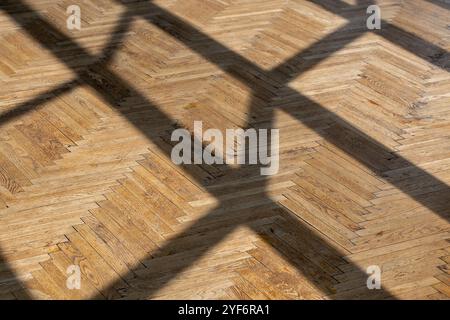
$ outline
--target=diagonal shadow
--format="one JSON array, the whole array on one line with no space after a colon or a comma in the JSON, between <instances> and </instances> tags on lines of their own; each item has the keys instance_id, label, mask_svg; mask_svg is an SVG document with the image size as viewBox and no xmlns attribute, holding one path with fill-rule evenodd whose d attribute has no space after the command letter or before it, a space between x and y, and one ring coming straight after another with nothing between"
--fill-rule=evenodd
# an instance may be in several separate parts
<instances>
[{"instance_id":1,"label":"diagonal shadow","mask_svg":"<svg viewBox=\"0 0 450 320\"><path fill-rule=\"evenodd\" d=\"M16 106L12 109L7 111L0 114L0 126L17 118L28 113L33 110L36 111L43 107L42 105L51 101L55 98L61 95L66 94L72 91L75 87L79 85L78 81L76 80L71 80L57 86L40 94L36 97L30 100Z\"/></svg>"},{"instance_id":2,"label":"diagonal shadow","mask_svg":"<svg viewBox=\"0 0 450 320\"><path fill-rule=\"evenodd\" d=\"M214 64L242 83L248 84L255 96L262 95L269 99L275 97L277 92L282 88L285 96L295 97L289 100L299 101L304 105L312 106L320 112L327 114L349 134L351 138L346 139L348 143L340 143L336 136L327 135L323 137L336 147L344 151L357 160L372 172L378 175L391 167L389 162L395 162L405 167L416 168L419 175L440 186L446 191L445 195L449 196L449 187L443 182L413 164L385 147L380 143L349 123L347 121L294 90L287 87L289 81L300 74L309 70L328 57L334 52L339 50L362 34L364 32L357 25L349 24L341 28L324 38L325 40L312 45L290 59L291 64L284 63L270 71L266 72L235 52L231 52L226 48L178 17L174 16L167 11L149 2L149 10L161 13L153 17L147 18L150 22L159 27ZM303 64L305 56L309 55L316 50L319 50L325 41L331 41L339 40L340 45L333 48L333 52L326 52L317 60ZM210 51L228 54L233 62L232 66L222 67L220 59L217 55L208 55ZM383 161L374 162L370 163L368 158L353 149L358 146L364 146L363 150L374 150L368 153L376 158L382 157ZM186 38L183 34L189 34L192 39L208 39L208 43L213 43L205 50ZM300 120L303 120L296 114L301 108L280 108ZM277 85L271 89L267 84L270 78L278 79ZM408 190L401 184L396 185L393 180L394 185L403 192L409 194ZM430 207L428 203L418 197L411 195L416 200L425 206ZM351 30L350 34L343 39L341 32L347 29ZM317 129L306 122L305 124L318 133L322 135ZM249 110L255 110L259 108L252 103ZM429 46L435 50L444 51L431 44ZM289 74L285 74L288 69L292 70ZM365 14L365 10L358 13ZM250 114L249 124L252 118ZM364 25L363 30L367 31ZM356 141L351 141L358 137Z\"/></svg>"},{"instance_id":3,"label":"diagonal shadow","mask_svg":"<svg viewBox=\"0 0 450 320\"><path fill-rule=\"evenodd\" d=\"M83 77L86 77L84 76L86 75L82 74ZM95 83L92 85L97 85ZM106 77L101 77L104 78L108 78ZM195 261L196 257L195 259L192 260ZM225 235L225 234L226 233L222 234ZM87 80L89 80L88 78ZM220 239L219 237L218 239ZM108 95L108 97L109 97L109 96ZM362 275L363 275L363 274L362 273Z\"/></svg>"},{"instance_id":4,"label":"diagonal shadow","mask_svg":"<svg viewBox=\"0 0 450 320\"><path fill-rule=\"evenodd\" d=\"M450 10L450 2L447 0L424 0L433 4L439 6L447 10Z\"/></svg>"},{"instance_id":5,"label":"diagonal shadow","mask_svg":"<svg viewBox=\"0 0 450 320\"><path fill-rule=\"evenodd\" d=\"M444 55L448 55L448 52L443 48L426 40L383 19L381 21L382 26L381 30L375 30L371 31L382 37L386 40L399 46L403 49L410 52L424 60L429 62L442 69L448 71L450 70L450 66L446 64L449 60L441 59ZM357 5L352 6L340 0L333 1L333 5L328 2L330 1L316 0L307 0L323 8L328 11L347 19L352 17L356 13L364 15L366 9L369 5L374 4L373 0L359 0ZM441 3L437 0L422 0L436 4Z\"/></svg>"},{"instance_id":6,"label":"diagonal shadow","mask_svg":"<svg viewBox=\"0 0 450 320\"><path fill-rule=\"evenodd\" d=\"M89 84L98 90L101 95L112 105L116 105L117 99L120 99L124 94L126 95L138 97L142 102L151 107L155 114L159 118L166 119L169 124L171 121L155 108L152 103L148 101L140 94L111 72L109 70L105 70L106 66L101 64L90 67L88 67L86 72L78 72L81 81ZM219 44L217 44L226 53L233 57L235 64L250 69L244 71L254 71L258 74L264 75L264 71L259 69L237 54L228 52L228 49ZM241 81L250 80L251 87L256 93L261 92L265 92L261 89L261 85L246 72L242 75L242 69L237 70L231 69L233 70L225 70L230 72ZM42 43L48 48L50 47L42 37L41 31L37 32L32 30L25 24L22 25L34 38ZM44 23L45 25L44 29L50 28L53 34L61 35L50 25L41 19L40 23ZM76 54L85 54L84 50L79 47L75 44L71 44ZM333 115L335 119L342 122L351 128L356 129L339 117ZM148 126L134 123L145 132L149 131ZM185 267L176 271L178 272L183 269L197 259L200 255L195 255ZM193 29L187 24L181 23L180 25L186 30ZM323 246L339 255L334 249L330 247L324 242ZM315 105L313 102L298 94L301 99L300 101L308 101ZM189 45L188 40L180 37L185 44ZM64 62L64 56L58 56L58 52L54 53ZM322 107L317 105L318 108L324 112L328 112ZM389 150L384 149L380 146L381 150L389 154ZM213 40L208 38L205 34L204 36L216 46ZM112 93L108 90L112 89L120 89ZM305 229L297 221L296 226ZM190 46L194 51L199 47ZM100 82L98 77L93 77L93 73L97 76L100 75ZM361 271L361 275L365 277L365 273ZM209 59L208 55L204 54L206 58ZM8 12L12 14L14 18L14 12ZM174 17L170 16L168 17L173 20ZM281 86L285 85L287 81L285 81ZM194 28L194 32L198 32ZM373 143L369 143L369 145L373 145ZM160 252L164 252L163 248ZM21 24L18 18L18 23ZM179 239L183 238L181 235ZM252 103L252 109L254 108Z\"/></svg>"},{"instance_id":7,"label":"diagonal shadow","mask_svg":"<svg viewBox=\"0 0 450 320\"><path fill-rule=\"evenodd\" d=\"M258 79L264 78L264 73L252 65L249 66L245 59L240 59L235 65L226 69L227 73L239 78L240 81L250 83L252 88L256 95L261 92L266 92L268 89L265 83L259 84ZM185 31L190 30L187 34L196 39L202 39L204 35L188 29L192 27L181 22L172 16L168 18L164 16L166 23L162 23L158 20L154 23L162 28L173 36L191 47L195 51L195 45L191 46L184 40ZM370 154L380 155L384 157L386 161L390 161L396 158L381 145L360 131L350 133L348 141L351 141L354 137L361 141L363 145L367 143L367 149L371 150ZM144 291L144 296L151 295L156 290L162 286L172 278L166 275L158 279L157 274L148 282L143 282L137 283L133 289L137 288ZM183 243L193 229L201 229L210 221L207 218L203 220L199 220L199 223L189 229L190 231L186 234L181 234L178 238L174 239L165 247L156 253L157 256L163 256L169 254L173 246ZM196 255L191 255L187 263L170 270L175 274L181 272L191 264L198 260L212 246L211 242L208 247L201 251ZM300 95L293 90L289 89L288 95L293 95L297 98L292 100L304 101L307 105L313 105L315 109L322 109L324 108ZM355 146L353 142L348 149L343 150L370 168L371 163L367 163L367 157L355 156L355 151L351 148ZM338 38L342 41L340 35L341 30L326 37L329 41L336 40L333 38ZM281 74L281 70L286 69L288 65L283 64L282 67L274 69L271 73L273 76ZM349 36L346 42L342 42L342 47L361 34L361 32L355 32L353 37ZM300 65L302 69L295 74L302 72L316 65L313 63L308 65L304 64ZM341 145L341 141L336 140L332 135L327 140L335 145ZM314 52L316 48L320 48L320 44L316 44L307 49L303 52ZM213 245L223 239L224 235L221 233L216 235ZM222 52L220 45L217 45L218 48L211 49L211 46L207 47L214 52ZM298 60L298 62L302 62L302 54L292 59L292 61ZM252 102L251 107L255 112L258 107ZM304 226L300 226L296 222L295 227L304 230ZM338 116L333 116L335 121L341 120ZM206 54L200 51L196 51L207 58ZM177 29L183 30L183 34L177 33ZM326 291L327 287L320 286L322 290ZM289 256L288 261L292 261L293 256ZM210 61L217 63L213 57ZM352 29L346 26L341 29ZM449 194L445 192L443 199ZM312 277L312 279L318 279L316 275ZM329 281L321 281L321 283L329 283ZM250 111L249 115L257 113ZM378 166L377 169L383 169L383 167ZM178 28L170 28L175 25ZM253 75L259 76L254 79ZM321 279L327 278L322 275ZM244 71L249 73L241 74ZM441 183L444 188L446 185ZM303 270L304 274L307 271ZM413 165L409 163L408 165ZM430 177L434 179L431 175ZM270 243L276 245L272 242ZM336 256L332 254L331 256Z\"/></svg>"},{"instance_id":8,"label":"diagonal shadow","mask_svg":"<svg viewBox=\"0 0 450 320\"><path fill-rule=\"evenodd\" d=\"M22 282L15 273L13 269L5 259L0 255L0 300L6 299L2 297L5 295L11 294L11 291L15 293L20 292L20 298L26 300L32 299L24 289L23 290ZM7 297L13 299L13 297Z\"/></svg>"},{"instance_id":9,"label":"diagonal shadow","mask_svg":"<svg viewBox=\"0 0 450 320\"><path fill-rule=\"evenodd\" d=\"M109 64L113 59L118 50L122 40L123 40L127 33L133 20L133 15L131 11L127 10L120 16L118 23L112 32L110 37L106 43L105 47L99 55L95 59L82 50L75 48L75 52L71 53L71 49L66 52L67 56L63 62L69 66L73 56L89 57L86 60L90 62L87 66L94 65L98 63L105 65ZM30 100L16 106L12 109L4 113L0 114L0 126L5 123L13 120L27 113L32 110L38 110L40 105L47 103L60 96L71 92L82 83L79 78L68 81L42 93ZM80 66L76 65L72 67L78 68L78 72L84 71L86 67L84 64ZM60 54L60 58L64 57ZM80 59L84 61L85 59Z\"/></svg>"},{"instance_id":10,"label":"diagonal shadow","mask_svg":"<svg viewBox=\"0 0 450 320\"><path fill-rule=\"evenodd\" d=\"M5 123L9 122L33 110L38 111L42 105L51 101L61 95L66 94L72 91L81 84L78 78L66 82L55 87L40 94L36 97L15 107L15 108L0 114L0 126ZM114 57L120 44L130 27L133 17L130 11L126 11L120 17L118 25L113 31L111 36L108 40L106 46L99 55L100 58L95 63L101 61L105 64L109 63ZM21 282L7 261L0 255L0 300L2 294L10 292L18 292L20 299L28 300L32 298L23 287ZM67 65L69 64L70 56L67 56ZM14 6L13 10L17 10ZM26 12L32 10L26 10Z\"/></svg>"}]
</instances>

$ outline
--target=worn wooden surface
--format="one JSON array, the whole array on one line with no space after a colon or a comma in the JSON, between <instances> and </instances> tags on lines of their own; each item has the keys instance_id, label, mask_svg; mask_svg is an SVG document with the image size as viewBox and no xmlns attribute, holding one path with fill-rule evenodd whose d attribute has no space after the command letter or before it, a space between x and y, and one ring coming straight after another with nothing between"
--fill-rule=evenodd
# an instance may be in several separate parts
<instances>
[{"instance_id":1,"label":"worn wooden surface","mask_svg":"<svg viewBox=\"0 0 450 320\"><path fill-rule=\"evenodd\" d=\"M379 1L383 19L390 25L375 33L368 32L365 25L367 1L357 1L227 0L169 0L120 3L107 0L83 1L2 1L0 19L0 299L102 299L106 298L145 299L338 299L349 298L446 299L450 297L449 263L450 259L450 70L450 6L441 1ZM198 119L208 128L271 127L280 129L280 173L265 179L254 166L237 167L204 165L177 167L170 160L170 134L177 126L191 128ZM66 6L78 3L82 13L82 31L66 30ZM365 269L372 264L382 268L382 290L367 290ZM67 290L67 266L77 264L82 270L81 290Z\"/></svg>"}]
</instances>

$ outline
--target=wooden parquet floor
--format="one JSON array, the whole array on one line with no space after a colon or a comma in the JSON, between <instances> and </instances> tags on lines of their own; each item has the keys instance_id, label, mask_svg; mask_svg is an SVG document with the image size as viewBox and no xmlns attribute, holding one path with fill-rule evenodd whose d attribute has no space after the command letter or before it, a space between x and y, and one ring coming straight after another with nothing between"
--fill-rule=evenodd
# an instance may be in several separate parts
<instances>
[{"instance_id":1,"label":"wooden parquet floor","mask_svg":"<svg viewBox=\"0 0 450 320\"><path fill-rule=\"evenodd\" d=\"M0 3L0 299L450 299L450 5L445 0L376 0L382 11L383 29L373 32L366 29L366 9L372 1L290 0L161 0L155 1L73 0L13 0ZM200 119L205 128L280 128L280 171L276 176L260 176L258 166L197 165L175 166L170 159L170 133L178 127L190 128ZM382 270L382 290L366 289L366 267L377 264ZM82 30L66 29L67 6L78 3L82 16ZM67 290L67 268L72 264L81 267L81 290Z\"/></svg>"}]
</instances>

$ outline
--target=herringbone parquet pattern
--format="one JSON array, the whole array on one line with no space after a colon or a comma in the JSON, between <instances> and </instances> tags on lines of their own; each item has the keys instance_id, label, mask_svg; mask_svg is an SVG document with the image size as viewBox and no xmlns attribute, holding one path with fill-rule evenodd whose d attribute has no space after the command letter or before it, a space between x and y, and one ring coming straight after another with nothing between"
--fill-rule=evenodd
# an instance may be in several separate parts
<instances>
[{"instance_id":1,"label":"herringbone parquet pattern","mask_svg":"<svg viewBox=\"0 0 450 320\"><path fill-rule=\"evenodd\" d=\"M156 298L161 299L221 298L226 299L337 299L349 298L448 299L450 295L450 190L450 30L450 7L443 1L378 1L386 24L380 32L367 32L365 23L368 1L236 0L172 0L123 2L108 0L82 1L7 1L0 6L0 299ZM259 174L259 168L206 165L179 167L170 162L170 133L177 127L191 128L198 119L208 128L280 128L280 173L267 179ZM82 9L82 31L66 30L66 7L77 3ZM372 264L382 267L382 290L367 290L365 269ZM81 290L66 289L66 268L74 263L82 269ZM44 20L56 28L50 31Z\"/></svg>"}]
</instances>

